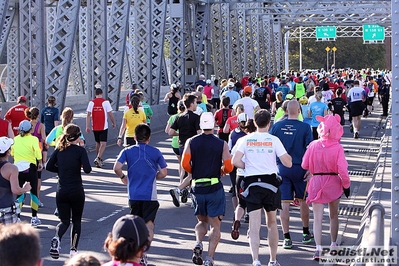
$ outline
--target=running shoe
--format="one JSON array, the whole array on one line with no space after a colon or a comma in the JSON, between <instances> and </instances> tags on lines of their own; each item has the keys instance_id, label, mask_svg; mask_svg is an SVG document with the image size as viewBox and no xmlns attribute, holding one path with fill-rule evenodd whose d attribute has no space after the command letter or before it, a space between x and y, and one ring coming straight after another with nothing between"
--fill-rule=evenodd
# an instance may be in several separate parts
<instances>
[{"instance_id":1,"label":"running shoe","mask_svg":"<svg viewBox=\"0 0 399 266\"><path fill-rule=\"evenodd\" d=\"M292 240L290 239L284 239L283 246L284 249L291 249L292 247Z\"/></svg>"},{"instance_id":2,"label":"running shoe","mask_svg":"<svg viewBox=\"0 0 399 266\"><path fill-rule=\"evenodd\" d=\"M214 264L212 260L210 259L206 259L204 263L204 266L214 266Z\"/></svg>"},{"instance_id":3,"label":"running shoe","mask_svg":"<svg viewBox=\"0 0 399 266\"><path fill-rule=\"evenodd\" d=\"M353 133L353 124L350 124L350 132Z\"/></svg>"},{"instance_id":4,"label":"running shoe","mask_svg":"<svg viewBox=\"0 0 399 266\"><path fill-rule=\"evenodd\" d=\"M181 198L181 202L183 203L187 203L189 192L187 188L184 188L181 192L180 194Z\"/></svg>"},{"instance_id":5,"label":"running shoe","mask_svg":"<svg viewBox=\"0 0 399 266\"><path fill-rule=\"evenodd\" d=\"M277 260L273 262L269 262L268 266L281 266Z\"/></svg>"},{"instance_id":6,"label":"running shoe","mask_svg":"<svg viewBox=\"0 0 399 266\"><path fill-rule=\"evenodd\" d=\"M233 223L231 235L232 239L237 240L239 237L239 233L240 235L239 231L240 225L241 225L239 220L235 220Z\"/></svg>"},{"instance_id":7,"label":"running shoe","mask_svg":"<svg viewBox=\"0 0 399 266\"><path fill-rule=\"evenodd\" d=\"M60 245L60 241L58 237L56 236L52 238L50 248L50 256L54 259L58 259L59 257L59 250L61 249Z\"/></svg>"},{"instance_id":8,"label":"running shoe","mask_svg":"<svg viewBox=\"0 0 399 266\"><path fill-rule=\"evenodd\" d=\"M143 266L147 266L148 264L148 258L146 253L143 253L142 257L140 259L140 265Z\"/></svg>"},{"instance_id":9,"label":"running shoe","mask_svg":"<svg viewBox=\"0 0 399 266\"><path fill-rule=\"evenodd\" d=\"M255 260L254 262L253 260L252 266L261 266L261 264L259 260Z\"/></svg>"},{"instance_id":10,"label":"running shoe","mask_svg":"<svg viewBox=\"0 0 399 266\"><path fill-rule=\"evenodd\" d=\"M354 137L356 139L360 138L359 137L359 133L357 132L355 132Z\"/></svg>"},{"instance_id":11,"label":"running shoe","mask_svg":"<svg viewBox=\"0 0 399 266\"><path fill-rule=\"evenodd\" d=\"M320 250L316 250L314 256L313 255L313 260L318 261L319 261L319 260L321 256L320 255L321 251Z\"/></svg>"},{"instance_id":12,"label":"running shoe","mask_svg":"<svg viewBox=\"0 0 399 266\"><path fill-rule=\"evenodd\" d=\"M44 207L44 205L40 200L38 206L39 207L41 208Z\"/></svg>"},{"instance_id":13,"label":"running shoe","mask_svg":"<svg viewBox=\"0 0 399 266\"><path fill-rule=\"evenodd\" d=\"M41 225L41 222L37 216L36 217L32 217L31 220L31 226L36 227L39 225Z\"/></svg>"},{"instance_id":14,"label":"running shoe","mask_svg":"<svg viewBox=\"0 0 399 266\"><path fill-rule=\"evenodd\" d=\"M302 243L307 244L311 242L314 238L313 234L309 233L311 234L303 234L303 236Z\"/></svg>"},{"instance_id":15,"label":"running shoe","mask_svg":"<svg viewBox=\"0 0 399 266\"><path fill-rule=\"evenodd\" d=\"M71 249L70 252L70 258L71 258L79 253L76 249Z\"/></svg>"},{"instance_id":16,"label":"running shoe","mask_svg":"<svg viewBox=\"0 0 399 266\"><path fill-rule=\"evenodd\" d=\"M180 205L179 198L179 193L177 188L173 188L175 189L170 189L169 192L173 200L173 204L177 207L181 206Z\"/></svg>"},{"instance_id":17,"label":"running shoe","mask_svg":"<svg viewBox=\"0 0 399 266\"><path fill-rule=\"evenodd\" d=\"M192 259L193 263L197 265L201 265L203 264L202 253L203 249L202 245L198 244L194 247L193 251L193 255Z\"/></svg>"},{"instance_id":18,"label":"running shoe","mask_svg":"<svg viewBox=\"0 0 399 266\"><path fill-rule=\"evenodd\" d=\"M98 157L96 157L94 161L95 166L98 168L102 168L102 166L101 159Z\"/></svg>"}]
</instances>

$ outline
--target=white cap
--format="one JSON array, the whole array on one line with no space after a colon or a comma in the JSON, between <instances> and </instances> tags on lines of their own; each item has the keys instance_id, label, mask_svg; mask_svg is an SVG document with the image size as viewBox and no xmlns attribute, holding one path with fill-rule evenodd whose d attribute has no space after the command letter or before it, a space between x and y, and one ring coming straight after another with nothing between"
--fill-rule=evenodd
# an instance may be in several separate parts
<instances>
[{"instance_id":1,"label":"white cap","mask_svg":"<svg viewBox=\"0 0 399 266\"><path fill-rule=\"evenodd\" d=\"M201 114L200 121L200 128L204 130L210 129L214 129L215 124L215 120L213 115L212 112L205 112Z\"/></svg>"},{"instance_id":2,"label":"white cap","mask_svg":"<svg viewBox=\"0 0 399 266\"><path fill-rule=\"evenodd\" d=\"M246 113L240 113L237 118L237 119L239 123L244 122L246 122L248 120L247 115Z\"/></svg>"},{"instance_id":3,"label":"white cap","mask_svg":"<svg viewBox=\"0 0 399 266\"><path fill-rule=\"evenodd\" d=\"M249 72L245 72L246 77L247 76L250 75Z\"/></svg>"},{"instance_id":4,"label":"white cap","mask_svg":"<svg viewBox=\"0 0 399 266\"><path fill-rule=\"evenodd\" d=\"M228 85L228 87L234 87L234 83L233 82L229 82Z\"/></svg>"},{"instance_id":5,"label":"white cap","mask_svg":"<svg viewBox=\"0 0 399 266\"><path fill-rule=\"evenodd\" d=\"M5 153L6 151L10 149L10 148L14 143L13 139L12 138L4 137L0 137L0 153Z\"/></svg>"},{"instance_id":6,"label":"white cap","mask_svg":"<svg viewBox=\"0 0 399 266\"><path fill-rule=\"evenodd\" d=\"M211 80L209 79L207 79L206 82L206 84L211 84Z\"/></svg>"},{"instance_id":7,"label":"white cap","mask_svg":"<svg viewBox=\"0 0 399 266\"><path fill-rule=\"evenodd\" d=\"M201 79L205 79L205 75L202 74L198 77Z\"/></svg>"}]
</instances>

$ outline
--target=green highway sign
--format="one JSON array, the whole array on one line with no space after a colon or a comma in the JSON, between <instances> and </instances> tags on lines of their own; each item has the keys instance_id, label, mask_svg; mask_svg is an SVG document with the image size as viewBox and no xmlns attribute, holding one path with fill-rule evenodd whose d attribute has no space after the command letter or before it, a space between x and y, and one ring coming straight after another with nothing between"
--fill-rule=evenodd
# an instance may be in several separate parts
<instances>
[{"instance_id":1,"label":"green highway sign","mask_svg":"<svg viewBox=\"0 0 399 266\"><path fill-rule=\"evenodd\" d=\"M334 26L319 26L317 27L316 28L316 38L319 39L335 39L337 35L336 32L336 27Z\"/></svg>"},{"instance_id":2,"label":"green highway sign","mask_svg":"<svg viewBox=\"0 0 399 266\"><path fill-rule=\"evenodd\" d=\"M385 38L385 28L376 24L367 24L363 25L363 40L366 41L383 41Z\"/></svg>"}]
</instances>

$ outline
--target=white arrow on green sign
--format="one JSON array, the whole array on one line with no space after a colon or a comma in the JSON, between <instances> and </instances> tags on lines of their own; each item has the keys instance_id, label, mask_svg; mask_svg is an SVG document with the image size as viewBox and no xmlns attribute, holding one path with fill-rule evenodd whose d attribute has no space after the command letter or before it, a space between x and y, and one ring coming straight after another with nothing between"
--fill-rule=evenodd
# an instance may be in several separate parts
<instances>
[{"instance_id":1,"label":"white arrow on green sign","mask_svg":"<svg viewBox=\"0 0 399 266\"><path fill-rule=\"evenodd\" d=\"M383 41L385 38L385 28L376 24L367 24L363 25L363 40L366 41Z\"/></svg>"},{"instance_id":2,"label":"white arrow on green sign","mask_svg":"<svg viewBox=\"0 0 399 266\"><path fill-rule=\"evenodd\" d=\"M319 39L335 39L337 35L336 32L336 26L320 26L316 27L316 38Z\"/></svg>"}]
</instances>

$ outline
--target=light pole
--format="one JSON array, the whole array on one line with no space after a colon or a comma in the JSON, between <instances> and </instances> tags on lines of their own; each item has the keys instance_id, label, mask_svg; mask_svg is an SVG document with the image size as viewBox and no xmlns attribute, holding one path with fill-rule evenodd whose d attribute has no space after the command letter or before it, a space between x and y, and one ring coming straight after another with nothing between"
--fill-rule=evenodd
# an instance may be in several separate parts
<instances>
[{"instance_id":1,"label":"light pole","mask_svg":"<svg viewBox=\"0 0 399 266\"><path fill-rule=\"evenodd\" d=\"M333 54L333 63L335 67L335 54L337 50L337 48L335 47L332 48Z\"/></svg>"},{"instance_id":2,"label":"light pole","mask_svg":"<svg viewBox=\"0 0 399 266\"><path fill-rule=\"evenodd\" d=\"M325 48L325 49L327 53L326 52L327 60L327 64L326 71L330 70L329 69L329 60L328 56L329 58L328 54L331 49L328 47Z\"/></svg>"}]
</instances>

